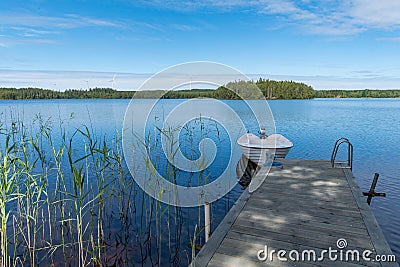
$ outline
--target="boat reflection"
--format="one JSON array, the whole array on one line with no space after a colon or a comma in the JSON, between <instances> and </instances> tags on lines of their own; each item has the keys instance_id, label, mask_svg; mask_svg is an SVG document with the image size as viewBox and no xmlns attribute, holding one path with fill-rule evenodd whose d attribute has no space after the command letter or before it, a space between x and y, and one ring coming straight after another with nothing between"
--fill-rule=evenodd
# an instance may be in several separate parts
<instances>
[{"instance_id":1,"label":"boat reflection","mask_svg":"<svg viewBox=\"0 0 400 267\"><path fill-rule=\"evenodd\" d=\"M239 185L241 185L243 190L247 188L253 178L261 168L261 166L255 163L249 159L243 154L242 155L236 166L236 173L238 180Z\"/></svg>"}]
</instances>

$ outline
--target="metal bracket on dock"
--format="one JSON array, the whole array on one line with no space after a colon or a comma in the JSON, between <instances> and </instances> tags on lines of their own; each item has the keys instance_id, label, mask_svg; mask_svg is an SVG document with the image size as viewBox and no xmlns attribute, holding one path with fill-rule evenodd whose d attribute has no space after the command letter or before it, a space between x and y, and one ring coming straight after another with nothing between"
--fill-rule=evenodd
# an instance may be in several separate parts
<instances>
[{"instance_id":1,"label":"metal bracket on dock","mask_svg":"<svg viewBox=\"0 0 400 267\"><path fill-rule=\"evenodd\" d=\"M332 152L331 158L331 162L332 168L336 168L334 167L341 168L347 168L351 170L352 170L353 158L353 146L349 140L350 139L345 138L341 137L343 138L339 138L335 143L334 148ZM335 162L335 161L339 147L344 143L347 143L348 145L348 158L346 162Z\"/></svg>"},{"instance_id":2,"label":"metal bracket on dock","mask_svg":"<svg viewBox=\"0 0 400 267\"><path fill-rule=\"evenodd\" d=\"M369 191L367 192L363 192L364 197L365 196L368 196L367 201L368 205L370 205L372 198L377 196L382 197L386 197L386 194L384 193L376 193L375 191L375 187L376 187L379 176L379 174L377 173L375 173L374 178Z\"/></svg>"}]
</instances>

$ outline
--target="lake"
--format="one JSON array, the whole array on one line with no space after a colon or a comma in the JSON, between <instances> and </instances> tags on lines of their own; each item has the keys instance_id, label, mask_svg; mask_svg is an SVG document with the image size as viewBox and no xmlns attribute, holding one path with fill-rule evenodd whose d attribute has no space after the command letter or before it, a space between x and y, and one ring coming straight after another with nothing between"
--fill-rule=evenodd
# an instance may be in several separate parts
<instances>
[{"instance_id":1,"label":"lake","mask_svg":"<svg viewBox=\"0 0 400 267\"><path fill-rule=\"evenodd\" d=\"M314 99L312 100L278 100L268 101L275 121L276 131L285 136L295 144L287 156L291 158L318 159L329 160L335 141L341 137L347 137L354 146L354 157L353 172L359 185L363 191L368 191L375 172L381 174L376 191L386 193L386 197L373 198L371 207L380 226L394 253L400 259L400 146L400 99ZM111 266L113 262L124 264L130 261L147 266L156 265L186 266L190 261L193 250L187 246L196 235L196 243L203 242L202 233L197 233L203 224L201 208L169 208L148 198L135 184L108 189L110 198L103 196L106 206L101 209L106 218L113 218L100 224L92 226L94 230L81 233L82 238L93 241L84 244L98 254L101 259ZM121 150L114 136L120 136L124 114L130 100L25 100L21 101L0 101L2 129L11 129L7 123L18 120L33 132L38 131L34 126L49 120L48 126L53 137L53 145L57 148L63 141L63 133L71 137L74 133L74 129L84 129L83 125L87 126L94 138L100 140L93 147L103 141ZM227 134L218 127L207 131L201 138L209 138L217 142L217 160L205 171L210 180L218 176L222 167L230 162L224 152L228 151ZM239 185L233 187L230 193L212 205L212 231L217 226L242 191ZM45 262L63 262L58 258L83 261L91 255L80 255L77 259L60 249L55 249L51 257L47 254L38 252L35 259ZM238 112L245 122L246 129L252 132L257 132L252 119L242 101L222 101ZM91 145L79 131L75 140L73 154L77 160L86 154ZM49 171L48 176L49 191L54 191L54 202L48 203L49 207L60 201L57 196L62 190L57 191L59 173ZM161 100L161 108L154 116L165 117L176 105L186 100ZM199 179L188 172L176 176L182 185L194 185ZM159 160L160 168L167 169L169 165L158 149L151 160ZM96 221L100 215L93 208L83 220L87 222ZM94 244L93 236L98 238L100 229L106 233L99 242L103 247L101 252ZM195 133L191 145L183 155L188 155L201 139ZM129 180L130 175L123 163L121 169L114 171L124 174L123 184ZM90 189L91 173L87 172L84 190ZM102 159L98 157L96 163L85 163L88 170L97 166ZM74 242L81 237L73 233L63 233ZM54 248L64 240L62 233L54 239ZM202 131L203 123L192 126L192 133ZM31 255L22 248L16 247L17 255ZM68 159L59 163L60 168L68 168ZM65 182L65 190L73 190L73 184ZM60 212L54 212L55 218L63 217ZM43 145L43 150L50 150L50 145ZM56 222L59 219L49 219L47 223ZM115 169L104 172L109 176ZM45 221L44 216L39 214L38 218ZM45 232L43 237L48 239L49 233ZM71 179L73 172L64 178ZM131 194L126 192L125 188L130 188ZM79 147L80 141L87 146ZM49 166L55 163L48 159ZM190 140L181 134L180 138ZM68 202L75 197L68 196ZM199 151L195 152L194 160ZM63 223L68 224L64 217ZM141 100L144 105L147 100ZM104 178L105 185L108 180Z\"/></svg>"}]
</instances>

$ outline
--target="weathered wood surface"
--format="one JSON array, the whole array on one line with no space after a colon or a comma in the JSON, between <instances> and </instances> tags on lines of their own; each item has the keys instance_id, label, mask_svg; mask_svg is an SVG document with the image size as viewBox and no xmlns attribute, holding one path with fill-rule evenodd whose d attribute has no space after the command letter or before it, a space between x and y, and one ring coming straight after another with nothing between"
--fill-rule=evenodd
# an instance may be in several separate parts
<instances>
[{"instance_id":1,"label":"weathered wood surface","mask_svg":"<svg viewBox=\"0 0 400 267\"><path fill-rule=\"evenodd\" d=\"M203 247L191 265L195 267L210 266L248 267L255 266L398 266L397 263L366 261L362 259L362 252L367 249L373 252L371 259L375 255L388 255L392 253L375 218L365 200L349 169L331 168L329 161L318 161L291 159L281 160L284 165L284 169L272 168L267 178L256 192L249 194L246 190L234 206L214 232L209 240ZM360 251L360 260L347 262L343 261L331 261L326 253L323 261L279 261L275 255L274 260L259 261L256 253L267 245L270 252L272 249L289 251L294 250L301 252L305 250L314 250L319 257L322 250L330 248L340 250L336 243L341 237L347 240L347 246L341 251L356 250Z\"/></svg>"}]
</instances>

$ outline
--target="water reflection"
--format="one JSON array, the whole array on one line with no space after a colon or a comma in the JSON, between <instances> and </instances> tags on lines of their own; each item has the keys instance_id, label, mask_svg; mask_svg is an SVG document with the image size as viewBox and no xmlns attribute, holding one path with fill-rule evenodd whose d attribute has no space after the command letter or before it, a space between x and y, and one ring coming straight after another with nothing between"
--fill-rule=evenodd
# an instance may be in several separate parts
<instances>
[{"instance_id":1,"label":"water reflection","mask_svg":"<svg viewBox=\"0 0 400 267\"><path fill-rule=\"evenodd\" d=\"M236 173L238 180L238 184L241 185L243 190L247 188L250 183L252 179L261 168L261 166L248 159L243 153L237 164L236 169Z\"/></svg>"}]
</instances>

